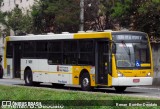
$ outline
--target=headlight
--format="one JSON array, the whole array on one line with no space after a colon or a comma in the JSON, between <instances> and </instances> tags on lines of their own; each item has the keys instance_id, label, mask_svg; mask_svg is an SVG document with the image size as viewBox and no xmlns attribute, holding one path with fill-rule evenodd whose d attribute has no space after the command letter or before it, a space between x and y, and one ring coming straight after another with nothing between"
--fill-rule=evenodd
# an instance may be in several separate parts
<instances>
[{"instance_id":1,"label":"headlight","mask_svg":"<svg viewBox=\"0 0 160 109\"><path fill-rule=\"evenodd\" d=\"M147 77L151 77L151 73L149 72L147 75Z\"/></svg>"},{"instance_id":2,"label":"headlight","mask_svg":"<svg viewBox=\"0 0 160 109\"><path fill-rule=\"evenodd\" d=\"M120 72L118 70L118 77L124 77L124 75Z\"/></svg>"}]
</instances>

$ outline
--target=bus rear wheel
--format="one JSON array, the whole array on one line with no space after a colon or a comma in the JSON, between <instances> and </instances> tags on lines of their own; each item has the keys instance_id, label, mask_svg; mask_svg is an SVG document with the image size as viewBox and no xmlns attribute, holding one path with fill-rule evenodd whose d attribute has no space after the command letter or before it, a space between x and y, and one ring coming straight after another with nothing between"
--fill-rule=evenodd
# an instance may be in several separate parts
<instances>
[{"instance_id":1,"label":"bus rear wheel","mask_svg":"<svg viewBox=\"0 0 160 109\"><path fill-rule=\"evenodd\" d=\"M31 70L27 70L26 69L24 78L25 80L25 85L28 86L32 86L33 84L33 82L32 79L33 81L32 76L32 71Z\"/></svg>"},{"instance_id":2,"label":"bus rear wheel","mask_svg":"<svg viewBox=\"0 0 160 109\"><path fill-rule=\"evenodd\" d=\"M4 78L3 77L3 68L0 64L0 79Z\"/></svg>"},{"instance_id":3,"label":"bus rear wheel","mask_svg":"<svg viewBox=\"0 0 160 109\"><path fill-rule=\"evenodd\" d=\"M82 73L80 84L81 82L81 89L84 91L90 91L92 89L90 79L89 74L85 73L83 75Z\"/></svg>"},{"instance_id":4,"label":"bus rear wheel","mask_svg":"<svg viewBox=\"0 0 160 109\"><path fill-rule=\"evenodd\" d=\"M24 76L25 81L25 85L28 86L36 86L40 85L40 82L33 82L33 80L32 71L30 70L26 70L25 73L25 78Z\"/></svg>"},{"instance_id":5,"label":"bus rear wheel","mask_svg":"<svg viewBox=\"0 0 160 109\"><path fill-rule=\"evenodd\" d=\"M115 86L117 87L113 87L115 88L116 92L121 93L125 91L127 87L125 86Z\"/></svg>"},{"instance_id":6,"label":"bus rear wheel","mask_svg":"<svg viewBox=\"0 0 160 109\"><path fill-rule=\"evenodd\" d=\"M1 71L0 73L0 79L4 78L3 77L3 73Z\"/></svg>"}]
</instances>

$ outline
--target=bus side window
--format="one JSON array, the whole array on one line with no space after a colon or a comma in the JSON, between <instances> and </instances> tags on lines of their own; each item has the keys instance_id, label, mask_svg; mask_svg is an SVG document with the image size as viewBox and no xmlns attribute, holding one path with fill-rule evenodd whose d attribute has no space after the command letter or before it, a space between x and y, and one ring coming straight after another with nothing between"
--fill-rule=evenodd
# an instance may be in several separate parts
<instances>
[{"instance_id":1,"label":"bus side window","mask_svg":"<svg viewBox=\"0 0 160 109\"><path fill-rule=\"evenodd\" d=\"M37 43L36 41L36 57L41 58L47 58L47 54L48 48L47 50L48 44L48 42L46 41L40 42L42 41L38 41Z\"/></svg>"},{"instance_id":2,"label":"bus side window","mask_svg":"<svg viewBox=\"0 0 160 109\"><path fill-rule=\"evenodd\" d=\"M79 51L78 60L78 64L90 65L94 65L94 61L95 59L94 56L95 58L94 51L94 44L93 40L79 40Z\"/></svg>"},{"instance_id":3,"label":"bus side window","mask_svg":"<svg viewBox=\"0 0 160 109\"><path fill-rule=\"evenodd\" d=\"M63 63L65 64L72 65L75 64L73 65L77 64L77 56L78 58L77 51L78 53L77 44L77 40L71 40L67 41L64 41L63 48L63 54L64 52L63 57Z\"/></svg>"},{"instance_id":4,"label":"bus side window","mask_svg":"<svg viewBox=\"0 0 160 109\"><path fill-rule=\"evenodd\" d=\"M36 49L35 51L36 43L34 42L24 42L23 45L23 57L27 58L28 57L32 57L32 58L36 56L36 51L35 53Z\"/></svg>"},{"instance_id":5,"label":"bus side window","mask_svg":"<svg viewBox=\"0 0 160 109\"><path fill-rule=\"evenodd\" d=\"M62 41L50 41L48 45L48 63L51 64L62 64Z\"/></svg>"}]
</instances>

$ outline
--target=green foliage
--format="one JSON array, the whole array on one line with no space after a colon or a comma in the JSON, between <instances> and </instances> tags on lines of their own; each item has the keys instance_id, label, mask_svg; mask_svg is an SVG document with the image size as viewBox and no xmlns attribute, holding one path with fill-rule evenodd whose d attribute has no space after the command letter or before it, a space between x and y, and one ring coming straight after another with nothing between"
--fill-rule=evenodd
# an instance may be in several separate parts
<instances>
[{"instance_id":1,"label":"green foliage","mask_svg":"<svg viewBox=\"0 0 160 109\"><path fill-rule=\"evenodd\" d=\"M151 0L153 1L148 1L143 3L142 5L141 3L139 9L138 7L138 12L136 12L140 14L137 17L137 29L143 31L144 31L150 34L150 36L153 36L160 37L160 26L159 28L160 22L159 23L160 19L160 1L158 0ZM146 11L141 11L142 9ZM139 22L139 26L138 24Z\"/></svg>"},{"instance_id":2,"label":"green foliage","mask_svg":"<svg viewBox=\"0 0 160 109\"><path fill-rule=\"evenodd\" d=\"M25 102L25 101L27 102L29 100L39 100L44 106L44 102L51 106L57 105L55 104L63 104L65 106L64 109L74 109L72 108L81 109L120 109L123 107L113 106L106 106L109 105L114 105L118 102L122 104L124 104L124 102L128 102L126 100L132 101L137 100L137 101L140 100L140 101L145 100L158 100L160 99L155 99L146 97L146 98L139 97L127 96L116 94L115 95L106 93L92 92L86 92L78 91L66 90L47 88L37 87L39 88L33 87L15 86L6 86L0 85L0 100L21 100ZM153 108L157 109L160 107L150 107L152 106L146 107L136 107L129 106L131 107L124 107L122 108L131 109L149 109ZM77 102L76 101L80 101L78 103L80 106L76 106L74 107L71 105L75 105L77 104ZM91 105L92 106L86 106L85 104ZM57 103L56 102L56 100L59 100L59 102ZM72 106L69 107L66 105L70 105ZM54 103L54 105L53 105L53 101ZM90 104L93 104L93 107L92 105ZM73 101L70 101L71 100ZM76 104L73 104L74 103ZM105 106L102 106L103 105Z\"/></svg>"},{"instance_id":3,"label":"green foliage","mask_svg":"<svg viewBox=\"0 0 160 109\"><path fill-rule=\"evenodd\" d=\"M130 28L132 30L136 30L143 31L147 33L151 36L151 35L159 37L160 35L160 26L159 28L160 22L160 1L158 0L122 0L125 2L119 2L115 0L116 2L114 7L113 5L112 17L113 19L117 19L120 22L121 26L125 27L126 28Z\"/></svg>"},{"instance_id":4,"label":"green foliage","mask_svg":"<svg viewBox=\"0 0 160 109\"><path fill-rule=\"evenodd\" d=\"M124 2L117 0L119 1L116 1L114 6L112 8L112 12L111 16L114 18L115 17L120 17L125 14L127 14L127 13L129 10L131 3L132 5L132 0L124 0Z\"/></svg>"},{"instance_id":5,"label":"green foliage","mask_svg":"<svg viewBox=\"0 0 160 109\"><path fill-rule=\"evenodd\" d=\"M11 28L15 31L21 29L20 25L21 27L20 23L21 25L22 19L21 21L22 17L22 12L19 8L15 8L14 10L8 13L8 21L7 19L8 25L10 25Z\"/></svg>"},{"instance_id":6,"label":"green foliage","mask_svg":"<svg viewBox=\"0 0 160 109\"><path fill-rule=\"evenodd\" d=\"M127 28L131 30L136 30L143 31L149 33L149 35L160 37L160 4L160 0L95 0L85 0L85 4L84 8L85 12L84 20L85 30L90 30L88 29L96 30L113 29L115 25L115 24L120 23L121 27ZM31 13L23 14L21 10L17 7L11 12L7 14L5 13L0 12L0 23L4 25L8 28L10 28L14 30L14 31L32 33L39 33L37 34L51 32L59 33L63 31L76 32L79 30L79 26L80 22L79 20L80 8L80 0L34 0L38 2L36 2L32 9L33 9ZM2 0L0 0L1 4ZM5 16L7 15L8 17Z\"/></svg>"},{"instance_id":7,"label":"green foliage","mask_svg":"<svg viewBox=\"0 0 160 109\"><path fill-rule=\"evenodd\" d=\"M79 25L79 3L78 1L80 0L65 0L67 1L61 0L40 0L37 4L33 6L32 17L33 15L34 25L36 28L35 27L35 32L39 33L54 32L59 32L66 31L73 32L78 31Z\"/></svg>"},{"instance_id":8,"label":"green foliage","mask_svg":"<svg viewBox=\"0 0 160 109\"><path fill-rule=\"evenodd\" d=\"M114 3L111 8L110 19L112 19L113 23L114 26L114 23L119 23L126 28L130 27L129 26L129 22L130 16L129 14L133 12L131 12L132 5L134 0L113 0L114 2Z\"/></svg>"},{"instance_id":9,"label":"green foliage","mask_svg":"<svg viewBox=\"0 0 160 109\"><path fill-rule=\"evenodd\" d=\"M78 92L75 90L67 90L69 91L58 89L60 90L47 88L38 87L40 88L33 87L15 86L6 86L0 85L0 91L1 95L0 96L0 100L34 100L160 100L156 98L154 99L155 98L142 97L144 98L138 97L127 96L119 95L114 95L106 93L102 93L86 92L78 91Z\"/></svg>"},{"instance_id":10,"label":"green foliage","mask_svg":"<svg viewBox=\"0 0 160 109\"><path fill-rule=\"evenodd\" d=\"M6 22L5 21L5 13L2 13L0 10L0 23L7 26Z\"/></svg>"},{"instance_id":11,"label":"green foliage","mask_svg":"<svg viewBox=\"0 0 160 109\"><path fill-rule=\"evenodd\" d=\"M118 15L118 17L122 15L124 12L124 8L123 10L122 4L118 3L117 2L117 6L113 8L114 12L112 15L113 17L117 17Z\"/></svg>"},{"instance_id":12,"label":"green foliage","mask_svg":"<svg viewBox=\"0 0 160 109\"><path fill-rule=\"evenodd\" d=\"M100 13L99 9L101 8L102 9L104 8L102 4L100 7L100 1L98 0L97 1L93 0L84 0L84 29L87 30L99 30L103 29L99 27L101 26L99 23L99 19L102 14L103 16L103 12L101 11Z\"/></svg>"},{"instance_id":13,"label":"green foliage","mask_svg":"<svg viewBox=\"0 0 160 109\"><path fill-rule=\"evenodd\" d=\"M0 7L1 5L3 1L4 0L0 0Z\"/></svg>"},{"instance_id":14,"label":"green foliage","mask_svg":"<svg viewBox=\"0 0 160 109\"><path fill-rule=\"evenodd\" d=\"M10 12L8 13L8 17L7 21L8 25L12 30L16 32L16 35L24 33L29 33L31 31L32 23L32 17L27 13L28 14L23 14L21 9L20 9L17 7L15 8Z\"/></svg>"}]
</instances>

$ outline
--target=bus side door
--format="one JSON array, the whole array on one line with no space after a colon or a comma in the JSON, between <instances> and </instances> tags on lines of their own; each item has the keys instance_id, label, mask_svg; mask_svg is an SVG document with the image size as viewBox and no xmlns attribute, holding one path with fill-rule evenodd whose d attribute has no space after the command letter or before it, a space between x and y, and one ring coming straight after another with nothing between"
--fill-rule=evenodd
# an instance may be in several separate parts
<instances>
[{"instance_id":1,"label":"bus side door","mask_svg":"<svg viewBox=\"0 0 160 109\"><path fill-rule=\"evenodd\" d=\"M109 67L108 69L109 63L109 54L108 56L109 52L109 42L107 41L98 41L96 42L95 53L95 59L96 63L95 61L96 65L95 63L96 67L96 84L100 84L107 85L108 83L108 77Z\"/></svg>"}]
</instances>

